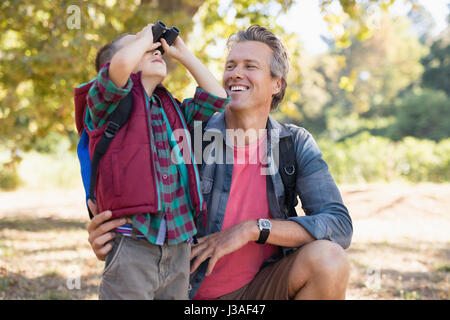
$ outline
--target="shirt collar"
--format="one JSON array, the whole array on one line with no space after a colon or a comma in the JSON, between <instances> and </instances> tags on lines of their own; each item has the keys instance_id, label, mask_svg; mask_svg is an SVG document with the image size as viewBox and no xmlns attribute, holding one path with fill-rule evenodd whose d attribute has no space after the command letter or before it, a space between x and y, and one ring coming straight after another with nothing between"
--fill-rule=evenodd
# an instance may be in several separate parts
<instances>
[{"instance_id":1,"label":"shirt collar","mask_svg":"<svg viewBox=\"0 0 450 320\"><path fill-rule=\"evenodd\" d=\"M276 143L278 143L279 139L289 136L290 134L289 130L284 126L279 123L279 122L269 115L266 127L268 130L268 136L267 136L270 140L272 147ZM205 127L205 131L209 131L217 133L221 133L223 138L227 137L226 136L226 132L225 113L219 113L210 119Z\"/></svg>"}]
</instances>

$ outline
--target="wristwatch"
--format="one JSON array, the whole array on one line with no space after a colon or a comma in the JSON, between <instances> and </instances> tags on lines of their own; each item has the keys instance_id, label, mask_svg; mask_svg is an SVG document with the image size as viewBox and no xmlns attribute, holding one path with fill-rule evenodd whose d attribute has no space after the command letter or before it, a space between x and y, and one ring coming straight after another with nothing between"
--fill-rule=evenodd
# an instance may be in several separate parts
<instances>
[{"instance_id":1,"label":"wristwatch","mask_svg":"<svg viewBox=\"0 0 450 320\"><path fill-rule=\"evenodd\" d=\"M269 219L258 219L257 222L258 222L258 226L260 230L260 234L259 239L255 242L259 244L264 244L266 241L270 233L272 225Z\"/></svg>"}]
</instances>

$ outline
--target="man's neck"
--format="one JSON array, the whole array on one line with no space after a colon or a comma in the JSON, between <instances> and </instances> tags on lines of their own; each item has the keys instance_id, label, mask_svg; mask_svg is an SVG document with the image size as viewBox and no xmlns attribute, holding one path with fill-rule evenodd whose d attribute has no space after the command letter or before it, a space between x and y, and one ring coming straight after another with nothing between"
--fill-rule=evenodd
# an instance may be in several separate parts
<instances>
[{"instance_id":1,"label":"man's neck","mask_svg":"<svg viewBox=\"0 0 450 320\"><path fill-rule=\"evenodd\" d=\"M255 112L255 110L248 110L234 111L227 108L225 112L225 119L226 127L227 131L231 129L232 131L241 129L245 132L245 144L242 139L239 139L239 141L235 141L235 145L239 145L243 144L247 145L262 137L264 135L268 119L269 113L262 109L261 112Z\"/></svg>"}]
</instances>

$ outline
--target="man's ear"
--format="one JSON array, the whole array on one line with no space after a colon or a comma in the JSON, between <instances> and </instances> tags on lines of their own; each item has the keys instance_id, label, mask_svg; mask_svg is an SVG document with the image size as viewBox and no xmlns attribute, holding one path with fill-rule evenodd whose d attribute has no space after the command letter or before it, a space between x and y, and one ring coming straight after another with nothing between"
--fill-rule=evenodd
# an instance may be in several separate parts
<instances>
[{"instance_id":1,"label":"man's ear","mask_svg":"<svg viewBox=\"0 0 450 320\"><path fill-rule=\"evenodd\" d=\"M275 79L274 79L272 83L273 84L272 91L272 96L273 96L279 93L283 87L284 83L284 79L280 77Z\"/></svg>"}]
</instances>

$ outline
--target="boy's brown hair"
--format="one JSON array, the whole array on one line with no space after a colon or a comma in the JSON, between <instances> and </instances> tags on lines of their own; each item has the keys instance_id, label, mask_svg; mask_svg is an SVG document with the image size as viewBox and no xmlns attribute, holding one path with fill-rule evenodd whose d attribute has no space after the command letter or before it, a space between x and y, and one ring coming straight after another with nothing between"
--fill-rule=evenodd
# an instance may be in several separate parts
<instances>
[{"instance_id":1,"label":"boy's brown hair","mask_svg":"<svg viewBox=\"0 0 450 320\"><path fill-rule=\"evenodd\" d=\"M98 73L102 65L110 61L115 53L121 48L121 47L117 45L117 42L124 37L128 35L133 35L133 33L123 33L118 36L113 40L107 44L102 47L97 53L95 61L96 72Z\"/></svg>"}]
</instances>

